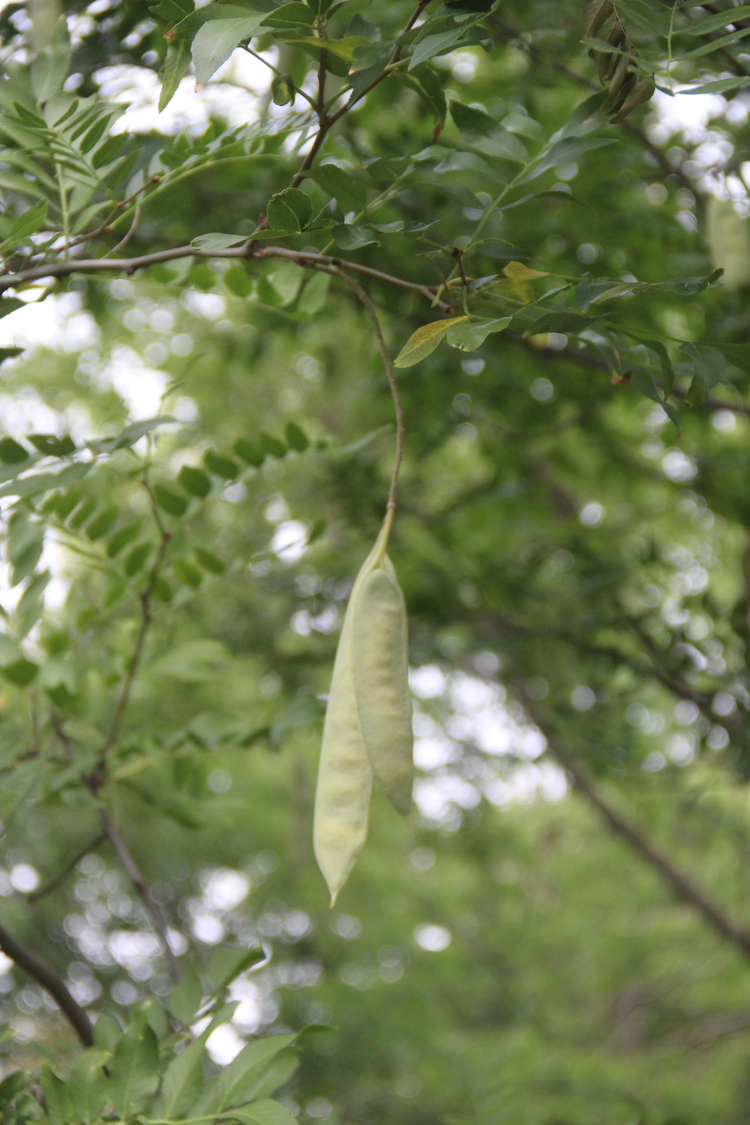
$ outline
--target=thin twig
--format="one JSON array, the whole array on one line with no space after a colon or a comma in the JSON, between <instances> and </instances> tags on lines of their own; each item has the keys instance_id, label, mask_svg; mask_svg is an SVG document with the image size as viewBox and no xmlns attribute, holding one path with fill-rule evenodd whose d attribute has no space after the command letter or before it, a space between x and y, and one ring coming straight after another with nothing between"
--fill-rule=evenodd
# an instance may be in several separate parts
<instances>
[{"instance_id":1,"label":"thin twig","mask_svg":"<svg viewBox=\"0 0 750 1125\"><path fill-rule=\"evenodd\" d=\"M363 305L371 321L378 345L394 404L396 419L396 441L394 462L386 507L387 513L394 511L396 506L395 499L397 482L403 454L404 424L403 411L392 363L387 349L374 305L367 294L358 283L340 271L336 270L331 272L342 279L355 293Z\"/></svg>"},{"instance_id":2,"label":"thin twig","mask_svg":"<svg viewBox=\"0 0 750 1125\"><path fill-rule=\"evenodd\" d=\"M158 905L152 896L136 863L116 829L106 810L100 807L99 814L104 832L112 844L134 888L139 895L163 944L173 978L179 982L181 976L181 971L177 960L169 942L165 920Z\"/></svg>"},{"instance_id":3,"label":"thin twig","mask_svg":"<svg viewBox=\"0 0 750 1125\"><path fill-rule=\"evenodd\" d=\"M0 949L52 996L76 1032L82 1044L86 1048L93 1045L92 1025L86 1012L75 1000L61 978L32 952L26 948L0 924Z\"/></svg>"},{"instance_id":4,"label":"thin twig","mask_svg":"<svg viewBox=\"0 0 750 1125\"><path fill-rule=\"evenodd\" d=\"M40 888L28 894L26 899L30 903L35 903L55 890L64 883L68 876L84 856L96 850L106 838L105 834L101 833L81 848L58 874Z\"/></svg>"},{"instance_id":5,"label":"thin twig","mask_svg":"<svg viewBox=\"0 0 750 1125\"><path fill-rule=\"evenodd\" d=\"M120 242L103 256L105 258L121 249L129 243L135 232L140 221L141 207L139 204L135 208L132 222L127 232Z\"/></svg>"},{"instance_id":6,"label":"thin twig","mask_svg":"<svg viewBox=\"0 0 750 1125\"><path fill-rule=\"evenodd\" d=\"M352 98L342 107L330 116L325 116L318 108L319 122L319 127L314 141L301 167L291 183L290 187L298 187L307 172L314 162L315 158L320 150L331 127L356 105L375 87L390 75L390 68L399 63L401 52L400 46L395 49L386 69L356 96ZM411 30L418 17L431 0L420 0L406 25L403 34ZM321 47L321 68L325 70L325 49Z\"/></svg>"}]
</instances>

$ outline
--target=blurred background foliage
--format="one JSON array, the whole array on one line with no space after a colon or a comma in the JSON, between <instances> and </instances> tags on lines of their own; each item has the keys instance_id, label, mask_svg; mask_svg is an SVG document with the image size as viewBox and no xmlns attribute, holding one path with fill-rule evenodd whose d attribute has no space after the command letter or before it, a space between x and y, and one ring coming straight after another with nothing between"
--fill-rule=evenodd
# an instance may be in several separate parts
<instances>
[{"instance_id":1,"label":"blurred background foliage","mask_svg":"<svg viewBox=\"0 0 750 1125\"><path fill-rule=\"evenodd\" d=\"M740 78L723 93L657 98L607 135L616 142L546 173L548 195L504 213L475 274L497 273L511 260L564 275L657 281L727 268L724 283L688 297L654 289L627 297L623 319L660 339L735 344L733 382L673 421L600 357L563 336L492 335L471 355L445 348L399 375L407 442L390 551L409 605L418 775L414 834L376 797L370 840L334 914L310 850L312 801L323 708L339 626L353 577L378 530L393 456L392 404L368 322L346 288L279 263L182 262L123 279L77 277L23 292L29 305L2 321L2 344L28 349L3 365L0 416L5 434L23 443L32 432L70 433L77 444L163 413L172 420L102 460L82 481L18 504L7 528L3 596L9 650L0 649L1 921L62 974L81 1005L121 1017L148 996L167 1004L172 985L153 924L100 831L96 792L79 781L94 766L137 638L144 569L159 547L142 472L174 498L156 505L171 535L151 626L103 796L167 920L179 960L204 973L213 949L264 943L272 962L231 985L238 1012L208 1043L218 1068L251 1036L323 1022L340 1030L312 1040L283 1100L299 1121L538 1125L691 1125L750 1121L750 994L746 949L724 938L624 841L613 836L558 762L572 761L625 818L741 928L748 916L749 630L747 199L747 58L737 46L668 67L673 84ZM231 113L273 114L266 78L233 60L198 96L186 78L168 115L154 112L164 26L141 2L68 4L73 53L71 88L134 103L122 120L145 170L159 150L238 123ZM444 90L498 118L517 115L516 136L550 135L599 84L583 43L582 3L506 0L487 16L492 50L472 45L437 59ZM286 186L298 158L288 152L278 164L237 163L184 180L146 205L128 253L150 253L216 230L250 234L270 195ZM433 140L434 118L411 87L385 82L341 122L327 150L343 162L386 157L396 174ZM1 1046L4 1070L73 1058L76 1044L46 994L5 959L0 1018L15 1033ZM437 222L434 238L451 245L478 218L462 194L482 177L461 166L418 172L378 219ZM434 284L428 241L387 236L350 256L379 270ZM432 313L422 296L369 281L392 355ZM664 40L648 29L670 5L633 2L628 31L643 58L664 59ZM26 51L35 11L11 2L2 9L5 63ZM255 45L302 83L314 59L268 39ZM387 30L404 26L408 4L370 5L348 4ZM209 482L208 499L180 483L184 465ZM132 539L110 552L115 536L132 526ZM440 143L460 143L450 118ZM690 373L677 367L683 399Z\"/></svg>"}]
</instances>

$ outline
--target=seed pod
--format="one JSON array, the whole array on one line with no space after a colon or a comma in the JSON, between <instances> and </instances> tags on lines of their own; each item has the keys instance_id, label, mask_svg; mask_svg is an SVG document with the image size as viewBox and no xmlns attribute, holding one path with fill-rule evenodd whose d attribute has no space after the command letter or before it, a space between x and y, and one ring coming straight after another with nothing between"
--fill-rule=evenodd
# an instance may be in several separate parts
<instances>
[{"instance_id":1,"label":"seed pod","mask_svg":"<svg viewBox=\"0 0 750 1125\"><path fill-rule=\"evenodd\" d=\"M363 581L380 560L385 550L390 524L389 520L358 574L352 590L339 641L326 713L317 785L314 818L314 850L317 862L331 893L332 907L366 841L372 782L372 769L362 734L356 700L352 668L352 626L355 607Z\"/></svg>"},{"instance_id":2,"label":"seed pod","mask_svg":"<svg viewBox=\"0 0 750 1125\"><path fill-rule=\"evenodd\" d=\"M625 55L620 57L609 84L608 96L602 105L602 109L607 110L616 108L619 102L625 99L620 95L626 87L625 94L632 83L627 82L634 77L629 71L631 59Z\"/></svg>"},{"instance_id":3,"label":"seed pod","mask_svg":"<svg viewBox=\"0 0 750 1125\"><path fill-rule=\"evenodd\" d=\"M606 83L616 69L619 62L619 56L613 53L593 51L592 55L595 60L598 76L602 83ZM619 19L613 19L604 26L599 33L599 38L615 47L620 47L625 39L622 25Z\"/></svg>"},{"instance_id":4,"label":"seed pod","mask_svg":"<svg viewBox=\"0 0 750 1125\"><path fill-rule=\"evenodd\" d=\"M645 79L638 82L628 94L623 103L619 111L612 119L612 123L619 123L625 120L630 113L640 105L650 100L655 91L655 83L650 79Z\"/></svg>"},{"instance_id":5,"label":"seed pod","mask_svg":"<svg viewBox=\"0 0 750 1125\"><path fill-rule=\"evenodd\" d=\"M406 815L411 807L413 776L413 752L412 709L408 683L407 632L406 610L403 596L388 559L388 566L374 568L364 580L354 607L352 645L354 684L362 732L372 768L385 793L399 812Z\"/></svg>"},{"instance_id":6,"label":"seed pod","mask_svg":"<svg viewBox=\"0 0 750 1125\"><path fill-rule=\"evenodd\" d=\"M586 9L583 16L583 24L586 37L596 36L599 29L614 13L614 5L607 0L595 0Z\"/></svg>"}]
</instances>

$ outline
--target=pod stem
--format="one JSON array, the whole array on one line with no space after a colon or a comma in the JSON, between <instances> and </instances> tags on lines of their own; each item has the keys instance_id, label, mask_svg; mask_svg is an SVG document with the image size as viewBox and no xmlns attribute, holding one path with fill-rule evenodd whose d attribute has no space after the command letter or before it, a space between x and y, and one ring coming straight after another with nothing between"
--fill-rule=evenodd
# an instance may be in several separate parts
<instances>
[{"instance_id":1,"label":"pod stem","mask_svg":"<svg viewBox=\"0 0 750 1125\"><path fill-rule=\"evenodd\" d=\"M354 292L364 307L372 324L394 404L396 421L396 441L394 461L387 501L384 523L387 527L385 538L386 542L396 504L395 498L397 483L403 455L404 423L403 411L392 362L387 349L374 305L366 292L355 280L338 270L325 270L341 278Z\"/></svg>"}]
</instances>

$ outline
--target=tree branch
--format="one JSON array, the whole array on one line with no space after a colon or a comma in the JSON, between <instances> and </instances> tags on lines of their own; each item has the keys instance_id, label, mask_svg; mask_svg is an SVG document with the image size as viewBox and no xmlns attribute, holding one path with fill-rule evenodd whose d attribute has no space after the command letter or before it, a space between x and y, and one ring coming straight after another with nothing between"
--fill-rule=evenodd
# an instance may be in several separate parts
<instances>
[{"instance_id":1,"label":"tree branch","mask_svg":"<svg viewBox=\"0 0 750 1125\"><path fill-rule=\"evenodd\" d=\"M419 293L442 311L447 312L453 307L442 301L435 301L436 287L409 281L370 267L336 257L274 246L258 247L248 243L244 246L217 251L199 251L188 245L131 258L117 259L69 259L55 263L32 267L14 274L0 275L0 294L21 284L44 278L62 278L81 273L115 272L130 275L149 266L188 257L211 259L251 259L284 258L306 268L313 268L320 265L345 270L352 270L387 284Z\"/></svg>"},{"instance_id":2,"label":"tree branch","mask_svg":"<svg viewBox=\"0 0 750 1125\"><path fill-rule=\"evenodd\" d=\"M694 884L691 879L648 841L643 834L604 799L588 775L569 753L560 746L547 732L542 730L554 755L571 777L574 787L599 813L610 829L623 840L646 862L651 866L672 889L679 899L693 907L716 933L731 943L745 956L750 958L750 932L740 927ZM538 726L536 708L528 707L529 701L524 697L524 702Z\"/></svg>"},{"instance_id":3,"label":"tree branch","mask_svg":"<svg viewBox=\"0 0 750 1125\"><path fill-rule=\"evenodd\" d=\"M85 855L97 849L106 838L105 834L101 833L81 848L58 874L40 888L27 894L28 903L34 903L57 889L66 879L70 873Z\"/></svg>"},{"instance_id":4,"label":"tree branch","mask_svg":"<svg viewBox=\"0 0 750 1125\"><path fill-rule=\"evenodd\" d=\"M76 1002L63 981L55 972L33 953L27 949L0 924L0 949L52 996L76 1032L82 1044L86 1048L93 1045L92 1024L85 1010Z\"/></svg>"},{"instance_id":5,"label":"tree branch","mask_svg":"<svg viewBox=\"0 0 750 1125\"><path fill-rule=\"evenodd\" d=\"M106 810L100 807L100 818L104 832L114 848L134 888L141 898L157 932L163 944L173 978L179 982L181 976L181 970L169 943L165 920L158 905L152 896L136 863L116 829Z\"/></svg>"},{"instance_id":6,"label":"tree branch","mask_svg":"<svg viewBox=\"0 0 750 1125\"><path fill-rule=\"evenodd\" d=\"M398 46L394 51L386 69L355 97L330 116L326 116L321 112L324 106L324 100L321 95L321 72L325 79L325 54L322 48L319 69L319 94L317 111L319 119L319 127L315 140L302 165L292 181L290 187L298 187L306 172L312 165L332 126L347 113L390 74L390 68L399 62L402 47ZM406 25L403 34L411 30L422 11L432 0L420 0Z\"/></svg>"}]
</instances>

